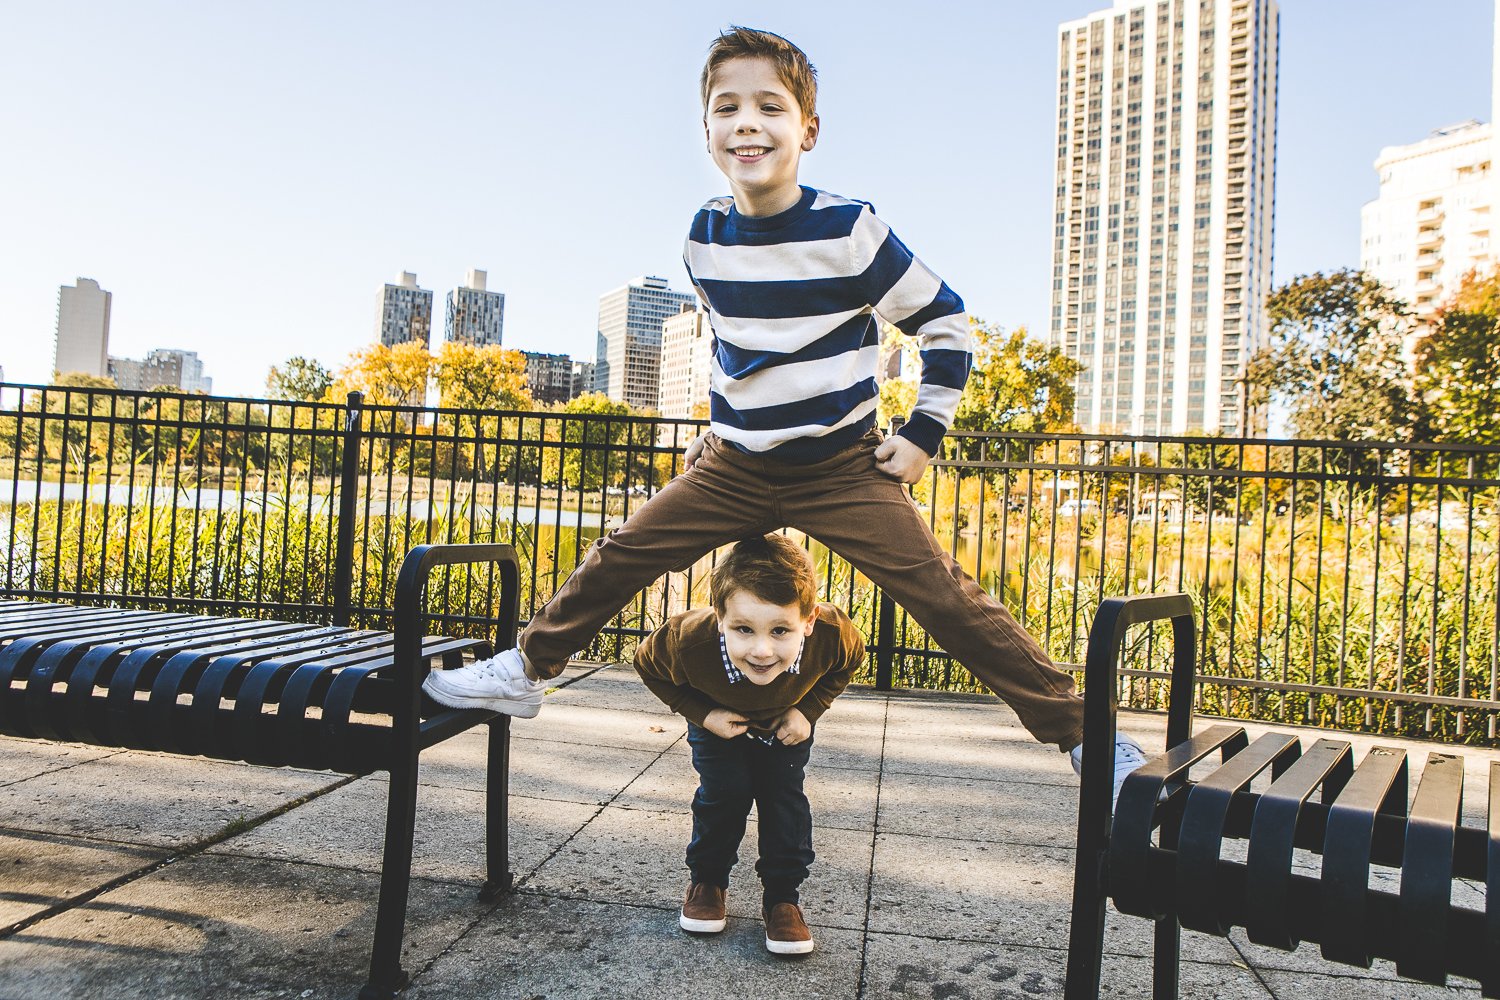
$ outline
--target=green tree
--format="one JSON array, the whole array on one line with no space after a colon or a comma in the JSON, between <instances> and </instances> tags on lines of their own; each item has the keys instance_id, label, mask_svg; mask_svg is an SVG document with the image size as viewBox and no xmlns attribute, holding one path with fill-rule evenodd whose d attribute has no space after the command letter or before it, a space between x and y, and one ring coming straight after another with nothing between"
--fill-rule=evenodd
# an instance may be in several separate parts
<instances>
[{"instance_id":1,"label":"green tree","mask_svg":"<svg viewBox=\"0 0 1500 1000\"><path fill-rule=\"evenodd\" d=\"M1424 404L1422 436L1433 440L1482 444L1500 444L1500 346L1500 268L1484 274L1471 273L1464 278L1454 296L1438 313L1429 333L1417 342L1415 353L1415 390Z\"/></svg>"},{"instance_id":2,"label":"green tree","mask_svg":"<svg viewBox=\"0 0 1500 1000\"><path fill-rule=\"evenodd\" d=\"M652 425L624 419L637 415L627 403L611 400L602 394L590 392L571 399L556 410L560 415L582 417L558 421L560 428L548 425L549 434L554 434L562 446L548 449L543 464L543 475L546 482L587 493L622 483L628 474L624 454L632 444L638 451L634 456L637 463L650 464L650 454Z\"/></svg>"},{"instance_id":3,"label":"green tree","mask_svg":"<svg viewBox=\"0 0 1500 1000\"><path fill-rule=\"evenodd\" d=\"M1271 330L1270 345L1251 358L1247 372L1251 406L1276 403L1287 409L1292 430L1298 437L1343 440L1409 440L1415 416L1407 398L1407 377L1402 358L1402 342L1409 323L1406 307L1385 286L1362 272L1346 269L1300 276L1272 292L1267 304Z\"/></svg>"},{"instance_id":4,"label":"green tree","mask_svg":"<svg viewBox=\"0 0 1500 1000\"><path fill-rule=\"evenodd\" d=\"M971 318L974 353L973 367L953 422L956 430L1027 432L1063 432L1072 430L1076 379L1084 366L1057 349L1030 338L1024 325L1007 334L999 327Z\"/></svg>"},{"instance_id":5,"label":"green tree","mask_svg":"<svg viewBox=\"0 0 1500 1000\"><path fill-rule=\"evenodd\" d=\"M952 424L954 430L1029 432L1062 432L1072 429L1076 379L1083 366L1060 351L1028 337L1025 326L1009 332L971 316L970 323L973 346L973 365ZM900 352L902 376L885 379L880 386L879 420L886 425L892 417L908 418L919 391L921 363L917 339L886 327L881 358Z\"/></svg>"},{"instance_id":6,"label":"green tree","mask_svg":"<svg viewBox=\"0 0 1500 1000\"><path fill-rule=\"evenodd\" d=\"M273 365L270 369L266 381L266 393L270 399L293 401L318 401L325 397L333 381L332 373L318 361L300 356L295 356L279 365Z\"/></svg>"}]
</instances>

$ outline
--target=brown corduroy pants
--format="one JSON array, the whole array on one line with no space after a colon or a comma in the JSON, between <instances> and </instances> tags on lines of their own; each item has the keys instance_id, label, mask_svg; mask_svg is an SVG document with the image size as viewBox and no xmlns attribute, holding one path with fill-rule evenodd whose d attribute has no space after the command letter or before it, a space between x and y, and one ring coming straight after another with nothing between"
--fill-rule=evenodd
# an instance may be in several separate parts
<instances>
[{"instance_id":1,"label":"brown corduroy pants","mask_svg":"<svg viewBox=\"0 0 1500 1000\"><path fill-rule=\"evenodd\" d=\"M554 677L636 594L668 571L683 569L717 547L749 535L790 527L817 539L890 594L940 646L1014 709L1036 740L1070 750L1082 741L1083 705L1070 675L1057 669L1040 646L997 600L976 584L941 547L901 484L877 470L873 453L883 437L875 431L822 462L798 465L746 454L710 434L695 466L672 480L619 527L594 543L583 561L525 629L519 642L537 672Z\"/></svg>"}]
</instances>

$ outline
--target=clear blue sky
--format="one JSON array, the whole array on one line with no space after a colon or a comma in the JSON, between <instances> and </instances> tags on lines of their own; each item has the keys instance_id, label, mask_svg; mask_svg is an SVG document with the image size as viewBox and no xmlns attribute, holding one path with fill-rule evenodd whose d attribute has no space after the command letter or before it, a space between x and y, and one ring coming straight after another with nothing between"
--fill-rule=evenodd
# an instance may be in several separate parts
<instances>
[{"instance_id":1,"label":"clear blue sky","mask_svg":"<svg viewBox=\"0 0 1500 1000\"><path fill-rule=\"evenodd\" d=\"M21 3L8 5L0 48L0 362L8 380L43 380L51 370L57 287L87 275L114 293L111 354L138 357L157 345L199 350L219 392L259 393L270 364L300 353L334 366L374 336L376 291L404 268L435 293L435 331L441 331L441 296L477 266L506 297L505 345L591 357L599 294L647 272L686 290L680 245L694 209L726 188L703 148L696 81L707 42L730 22L770 28L801 44L821 72L822 139L803 161L802 182L871 201L908 244L963 296L974 314L1002 325L1046 332L1057 23L1108 6L1107 0L1034 1L642 3ZM1434 128L1470 118L1490 120L1491 0L1283 0L1275 277L1358 264L1358 208L1376 192L1372 162L1382 146L1416 141Z\"/></svg>"}]
</instances>

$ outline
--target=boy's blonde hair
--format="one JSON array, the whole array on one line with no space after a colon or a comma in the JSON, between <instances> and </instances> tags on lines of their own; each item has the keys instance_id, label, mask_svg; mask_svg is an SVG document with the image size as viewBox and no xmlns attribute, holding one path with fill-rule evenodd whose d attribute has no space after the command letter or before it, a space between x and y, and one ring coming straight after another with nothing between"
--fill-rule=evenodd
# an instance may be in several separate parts
<instances>
[{"instance_id":1,"label":"boy's blonde hair","mask_svg":"<svg viewBox=\"0 0 1500 1000\"><path fill-rule=\"evenodd\" d=\"M738 591L744 591L765 602L783 607L795 604L804 620L812 615L816 606L817 584L815 567L808 553L788 537L777 533L740 540L715 567L710 578L710 599L715 610L722 618L728 598Z\"/></svg>"},{"instance_id":2,"label":"boy's blonde hair","mask_svg":"<svg viewBox=\"0 0 1500 1000\"><path fill-rule=\"evenodd\" d=\"M736 58L765 58L772 62L779 77L799 104L805 122L815 116L817 90L816 71L803 51L785 38L767 31L732 25L711 43L701 78L701 93L705 114L707 113L713 74L719 65Z\"/></svg>"}]
</instances>

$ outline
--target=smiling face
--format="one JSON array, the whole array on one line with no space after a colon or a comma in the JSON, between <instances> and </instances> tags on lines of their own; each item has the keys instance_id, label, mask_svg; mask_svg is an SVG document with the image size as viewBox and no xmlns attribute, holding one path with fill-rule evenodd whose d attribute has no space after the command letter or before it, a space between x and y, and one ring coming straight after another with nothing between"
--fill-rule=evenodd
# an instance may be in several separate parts
<instances>
[{"instance_id":1,"label":"smiling face","mask_svg":"<svg viewBox=\"0 0 1500 1000\"><path fill-rule=\"evenodd\" d=\"M805 638L813 632L817 611L804 619L797 604L779 605L765 601L744 590L735 590L724 602L723 612L719 616L719 626L731 663L756 685L768 685L795 663Z\"/></svg>"},{"instance_id":2,"label":"smiling face","mask_svg":"<svg viewBox=\"0 0 1500 1000\"><path fill-rule=\"evenodd\" d=\"M769 58L743 57L729 60L715 68L710 84L704 124L709 152L730 183L738 211L747 216L767 216L789 209L799 201L798 166L801 154L815 147L820 122L815 114L808 119Z\"/></svg>"}]
</instances>

